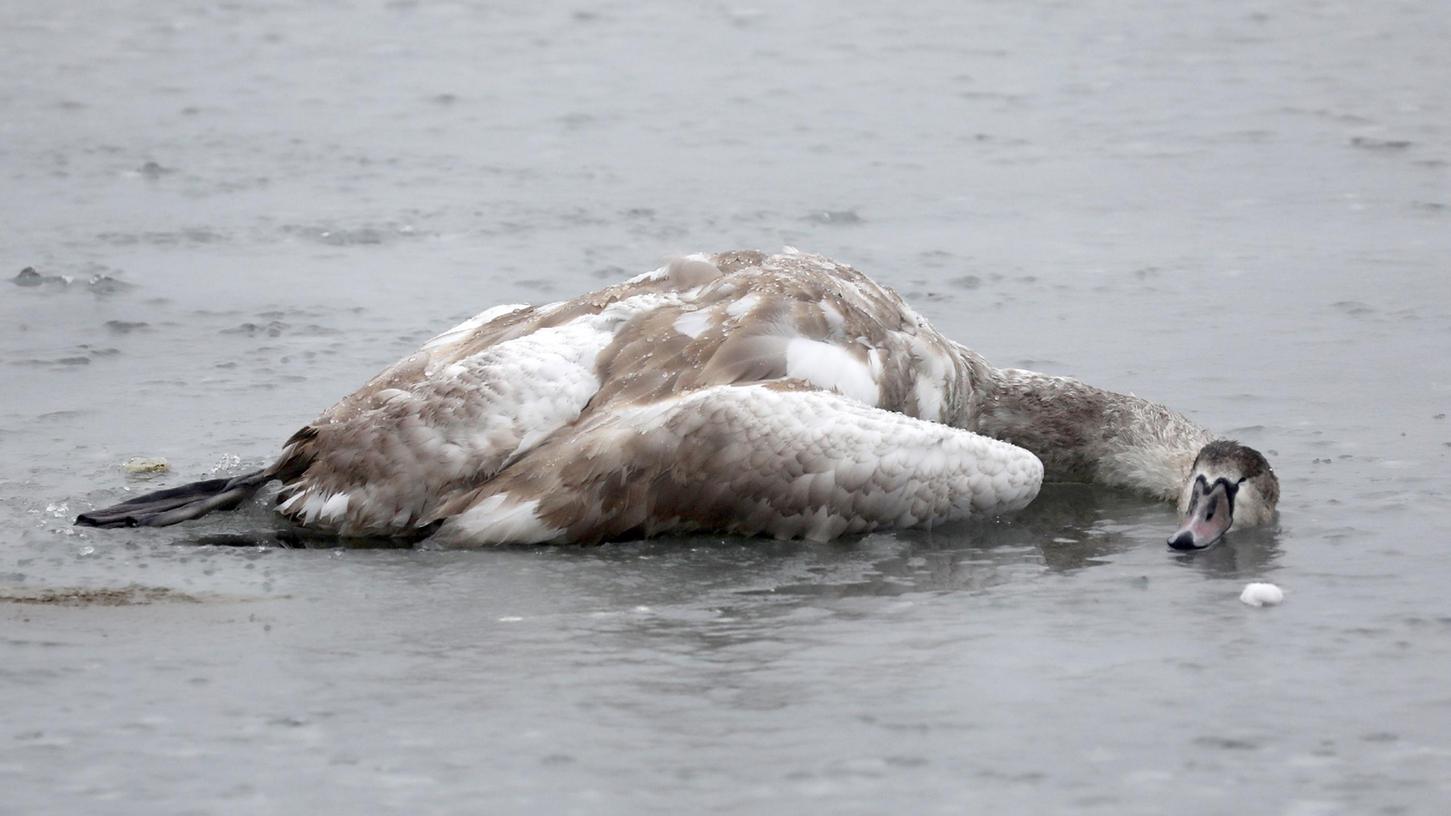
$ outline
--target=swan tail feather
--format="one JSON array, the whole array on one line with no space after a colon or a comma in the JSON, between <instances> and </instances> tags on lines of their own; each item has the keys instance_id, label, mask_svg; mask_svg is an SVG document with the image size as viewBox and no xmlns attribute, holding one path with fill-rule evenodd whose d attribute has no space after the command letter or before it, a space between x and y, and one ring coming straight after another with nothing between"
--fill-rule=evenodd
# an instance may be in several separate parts
<instances>
[{"instance_id":1,"label":"swan tail feather","mask_svg":"<svg viewBox=\"0 0 1451 816\"><path fill-rule=\"evenodd\" d=\"M112 506L79 515L75 521L75 525L105 528L146 526L153 527L167 526L204 516L214 511L234 509L253 494L271 478L263 469L231 478L223 478L200 481L149 493Z\"/></svg>"}]
</instances>

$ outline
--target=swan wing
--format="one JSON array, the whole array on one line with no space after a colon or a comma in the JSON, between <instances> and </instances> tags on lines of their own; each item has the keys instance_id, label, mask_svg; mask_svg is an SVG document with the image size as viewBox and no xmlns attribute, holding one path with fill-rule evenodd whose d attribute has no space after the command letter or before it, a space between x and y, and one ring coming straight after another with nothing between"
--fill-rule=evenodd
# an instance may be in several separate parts
<instances>
[{"instance_id":1,"label":"swan wing","mask_svg":"<svg viewBox=\"0 0 1451 816\"><path fill-rule=\"evenodd\" d=\"M449 547L563 541L587 542L675 530L705 529L818 540L884 527L915 526L1021 510L1035 497L1042 480L1042 463L1026 450L970 432L872 407L799 380L709 387L644 405L624 405L595 413L548 438L482 486L454 497L441 508L435 542Z\"/></svg>"},{"instance_id":2,"label":"swan wing","mask_svg":"<svg viewBox=\"0 0 1451 816\"><path fill-rule=\"evenodd\" d=\"M294 522L311 528L348 535L400 535L417 529L449 495L483 482L555 431L575 421L601 387L595 358L611 342L620 326L642 311L658 307L658 295L617 302L554 326L532 327L516 336L491 340L479 351L461 356L456 353L458 338L478 334L480 326L446 333L334 407L290 439L268 475L284 482L277 510ZM505 320L519 311L502 313Z\"/></svg>"}]
</instances>

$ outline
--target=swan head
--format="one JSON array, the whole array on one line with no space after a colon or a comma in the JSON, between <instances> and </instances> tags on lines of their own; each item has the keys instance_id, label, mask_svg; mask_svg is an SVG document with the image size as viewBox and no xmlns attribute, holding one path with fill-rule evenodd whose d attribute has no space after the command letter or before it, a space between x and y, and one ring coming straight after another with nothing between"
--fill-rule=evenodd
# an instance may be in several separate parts
<instances>
[{"instance_id":1,"label":"swan head","mask_svg":"<svg viewBox=\"0 0 1451 816\"><path fill-rule=\"evenodd\" d=\"M1244 527L1265 524L1274 517L1279 496L1279 482L1266 458L1256 450L1230 440L1215 440L1201 449L1181 490L1178 508L1185 518L1182 527L1167 540L1171 548L1184 551L1204 549L1218 542L1234 523Z\"/></svg>"}]
</instances>

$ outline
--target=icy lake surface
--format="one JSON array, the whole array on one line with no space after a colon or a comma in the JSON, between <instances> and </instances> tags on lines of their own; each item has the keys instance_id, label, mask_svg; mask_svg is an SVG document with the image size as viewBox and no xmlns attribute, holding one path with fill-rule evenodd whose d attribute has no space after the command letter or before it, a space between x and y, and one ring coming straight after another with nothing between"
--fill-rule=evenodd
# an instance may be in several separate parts
<instances>
[{"instance_id":1,"label":"icy lake surface","mask_svg":"<svg viewBox=\"0 0 1451 816\"><path fill-rule=\"evenodd\" d=\"M1451 15L1443 2L1015 3L571 3L133 3L0 3L0 811L7 813L932 813L1219 814L1443 813L1451 793L1451 230ZM68 526L76 513L138 491L262 465L295 428L433 333L496 302L557 300L656 265L671 253L789 244L830 255L893 285L942 329L999 364L1036 368L1161 400L1268 453L1285 486L1280 524L1195 556L1169 552L1172 509L1108 491L1058 486L1015 521L816 545L707 537L599 547L462 552L272 548L273 521L261 505L168 530L81 531ZM1237 601L1248 581L1281 585L1285 604L1257 610ZM146 480L120 467L131 456L166 457L172 470Z\"/></svg>"}]
</instances>

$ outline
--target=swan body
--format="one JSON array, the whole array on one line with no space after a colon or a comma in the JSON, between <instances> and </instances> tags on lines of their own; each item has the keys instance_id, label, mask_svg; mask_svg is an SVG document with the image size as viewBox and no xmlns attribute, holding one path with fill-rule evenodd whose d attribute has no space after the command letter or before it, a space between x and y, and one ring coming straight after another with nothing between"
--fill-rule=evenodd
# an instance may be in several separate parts
<instances>
[{"instance_id":1,"label":"swan body","mask_svg":"<svg viewBox=\"0 0 1451 816\"><path fill-rule=\"evenodd\" d=\"M177 488L83 516L78 521L102 526L172 523L238 502L265 481L281 480L277 511L299 526L341 535L423 537L451 546L590 541L695 529L823 540L884 527L905 527L1013 512L1033 501L1044 478L1093 481L1133 489L1166 500L1188 496L1209 434L1163 406L1034 372L993 368L977 354L940 334L893 291L828 258L788 250L777 256L748 251L690 256L624 282L558 304L496 306L435 337L329 409L287 441L275 463L260 472L195 490Z\"/></svg>"}]
</instances>

